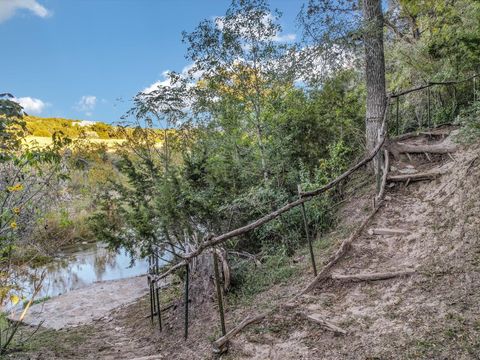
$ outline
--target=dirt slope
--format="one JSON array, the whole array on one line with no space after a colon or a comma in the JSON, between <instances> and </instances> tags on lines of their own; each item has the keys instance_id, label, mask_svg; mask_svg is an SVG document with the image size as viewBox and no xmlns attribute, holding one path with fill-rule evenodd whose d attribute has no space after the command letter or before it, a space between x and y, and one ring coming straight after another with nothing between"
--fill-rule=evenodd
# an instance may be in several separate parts
<instances>
[{"instance_id":1,"label":"dirt slope","mask_svg":"<svg viewBox=\"0 0 480 360\"><path fill-rule=\"evenodd\" d=\"M393 236L368 235L367 230L356 241L348 256L334 269L334 273L344 274L367 273L415 269L417 273L412 276L373 282L342 282L330 280L301 302L300 309L305 312L318 314L348 330L348 335L340 336L318 329L317 325L295 322L281 338L267 338L264 344L252 345L247 336L243 336L245 354L233 358L282 359L402 359L406 358L449 359L480 359L480 295L477 290L480 283L480 186L479 181L480 163L478 146L456 151L454 160L445 155L438 155L428 160L425 155L416 155L411 161L404 159L393 163L393 169L400 173L438 169L445 173L436 180L396 186L388 190L386 204L377 214L368 228L398 228L411 231L409 235ZM344 210L346 218L356 217L359 207L354 201ZM426 137L407 140L412 144L434 142Z\"/></svg>"},{"instance_id":2,"label":"dirt slope","mask_svg":"<svg viewBox=\"0 0 480 360\"><path fill-rule=\"evenodd\" d=\"M396 185L388 188L384 205L354 244L347 256L337 264L333 271L337 274L351 274L416 269L415 275L379 281L345 282L329 280L300 299L298 306L292 309L283 308L258 325L254 325L232 341L229 353L221 357L228 359L480 359L480 185L480 149L478 145L458 149L453 159L447 155L431 155L429 160L423 153L392 162L392 169L398 174L439 169L443 174L437 180ZM150 311L145 297L139 302L113 312L109 318L100 320L89 327L80 327L70 331L40 334L40 338L55 337L63 344L40 343L29 353L15 354L19 358L48 359L128 359L145 356L149 359L212 359L210 342L219 335L217 315L213 304L208 303L198 307L192 306L189 340L183 341L183 310L180 306L164 313L164 330L161 334L156 323L152 325L144 317ZM251 303L237 307L227 304L227 327L231 328L246 316L266 311L295 294L313 278L306 259L295 264L299 275L258 295ZM331 247L316 247L316 257L321 264L338 248L339 244L370 211L374 190L371 186L358 192L340 211L341 223L329 236ZM319 314L347 331L347 335L336 335L297 315L298 312ZM409 234L396 236L368 235L369 228L398 228L408 230ZM405 140L406 143L433 143L442 139L423 136Z\"/></svg>"}]
</instances>

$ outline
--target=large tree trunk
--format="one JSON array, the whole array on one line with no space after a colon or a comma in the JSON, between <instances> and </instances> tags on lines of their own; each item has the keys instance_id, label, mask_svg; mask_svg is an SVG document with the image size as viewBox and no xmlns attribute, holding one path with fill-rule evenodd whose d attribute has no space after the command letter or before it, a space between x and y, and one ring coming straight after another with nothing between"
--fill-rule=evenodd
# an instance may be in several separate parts
<instances>
[{"instance_id":1,"label":"large tree trunk","mask_svg":"<svg viewBox=\"0 0 480 360\"><path fill-rule=\"evenodd\" d=\"M381 0L363 0L364 36L364 42L366 61L366 69L365 67L367 96L366 103L366 136L367 152L371 152L374 148L376 144L379 130L381 126L384 110L386 106L385 62L384 57L383 32L383 17L381 4Z\"/></svg>"}]
</instances>

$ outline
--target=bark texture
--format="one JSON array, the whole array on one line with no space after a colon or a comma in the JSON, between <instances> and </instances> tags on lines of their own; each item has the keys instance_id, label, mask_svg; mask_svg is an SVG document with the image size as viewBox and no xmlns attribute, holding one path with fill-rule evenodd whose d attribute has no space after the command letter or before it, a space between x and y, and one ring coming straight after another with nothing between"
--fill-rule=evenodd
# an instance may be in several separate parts
<instances>
[{"instance_id":1,"label":"bark texture","mask_svg":"<svg viewBox=\"0 0 480 360\"><path fill-rule=\"evenodd\" d=\"M378 135L382 122L383 113L386 106L385 62L384 57L383 30L383 17L381 4L381 0L363 0L364 36L366 87L367 91L366 106L366 138L367 152L370 152L376 145Z\"/></svg>"}]
</instances>

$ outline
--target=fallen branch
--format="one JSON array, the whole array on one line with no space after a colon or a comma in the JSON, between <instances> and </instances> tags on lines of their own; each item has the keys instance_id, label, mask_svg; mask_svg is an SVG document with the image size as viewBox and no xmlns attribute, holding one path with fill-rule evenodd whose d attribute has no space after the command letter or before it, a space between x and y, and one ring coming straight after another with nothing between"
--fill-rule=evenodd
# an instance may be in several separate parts
<instances>
[{"instance_id":1,"label":"fallen branch","mask_svg":"<svg viewBox=\"0 0 480 360\"><path fill-rule=\"evenodd\" d=\"M260 315L247 317L238 325L234 328L227 332L226 334L215 341L212 344L214 348L214 352L219 353L224 352L224 347L228 342L232 338L248 326L255 323L261 322L266 316L264 313Z\"/></svg>"},{"instance_id":2,"label":"fallen branch","mask_svg":"<svg viewBox=\"0 0 480 360\"><path fill-rule=\"evenodd\" d=\"M326 320L319 314L313 313L315 314L306 314L301 312L297 313L304 318L315 323L319 325L326 330L331 331L335 333L343 334L343 335L347 334L347 331L341 328L335 324Z\"/></svg>"},{"instance_id":3,"label":"fallen branch","mask_svg":"<svg viewBox=\"0 0 480 360\"><path fill-rule=\"evenodd\" d=\"M370 235L406 235L410 234L410 231L401 229L380 228L371 228L373 229L369 229L367 233Z\"/></svg>"},{"instance_id":4,"label":"fallen branch","mask_svg":"<svg viewBox=\"0 0 480 360\"><path fill-rule=\"evenodd\" d=\"M374 158L384 145L386 140L386 134L387 106L384 110L382 123L379 132L380 138L374 149L363 159L339 176L321 188L311 191L302 193L300 198L296 200L286 204L278 209L246 225L230 231L219 236L215 236L211 234L204 238L204 241L195 250L184 255L178 255L184 259L167 270L163 274L153 277L157 281L167 276L177 269L188 264L190 260L197 257L206 250L225 242L230 239L244 234L267 223L293 208L298 206L310 200L314 197L331 189L335 186L349 177L353 173L367 164ZM389 99L387 99L387 104L389 103Z\"/></svg>"},{"instance_id":5,"label":"fallen branch","mask_svg":"<svg viewBox=\"0 0 480 360\"><path fill-rule=\"evenodd\" d=\"M333 280L354 281L371 281L391 279L391 278L411 275L415 273L415 270L404 270L406 271L388 272L382 273L360 274L347 275L339 274L332 274L331 277Z\"/></svg>"},{"instance_id":6,"label":"fallen branch","mask_svg":"<svg viewBox=\"0 0 480 360\"><path fill-rule=\"evenodd\" d=\"M443 174L441 173L443 172L436 170L438 171L432 171L428 172L411 174L393 175L389 175L387 178L388 181L393 182L403 182L431 180L435 179Z\"/></svg>"}]
</instances>

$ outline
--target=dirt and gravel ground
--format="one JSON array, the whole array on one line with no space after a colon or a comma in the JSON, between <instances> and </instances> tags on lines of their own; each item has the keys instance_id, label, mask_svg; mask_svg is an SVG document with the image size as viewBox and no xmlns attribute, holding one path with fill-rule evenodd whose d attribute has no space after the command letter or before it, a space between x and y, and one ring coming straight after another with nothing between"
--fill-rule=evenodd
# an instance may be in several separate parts
<instances>
[{"instance_id":1,"label":"dirt and gravel ground","mask_svg":"<svg viewBox=\"0 0 480 360\"><path fill-rule=\"evenodd\" d=\"M251 326L231 342L229 352L221 357L227 359L480 359L480 223L480 194L478 180L480 176L480 146L471 146L457 150L453 159L446 155L431 155L429 159L423 154L391 163L398 172L439 169L444 173L437 180L398 185L387 189L387 200L367 228L388 227L409 230L411 234L394 236L370 235L366 231L353 243L353 247L334 269L333 273L350 274L416 269L414 275L378 281L344 282L329 280L301 299L295 308L282 308L270 315L260 324ZM22 352L11 354L10 359L212 359L211 341L219 336L217 313L212 301L192 307L188 341L183 340L183 309L180 299L177 306L164 311L164 330L160 332L157 324L144 317L149 313L148 298L144 297L136 303L116 309L107 316L88 325L58 331L42 329ZM248 302L227 303L227 327L231 328L246 316L270 310L302 289L312 278L305 251L297 256L305 260L291 264L297 271L294 277L259 294ZM371 209L373 188L364 188L339 211L340 224L335 231L315 243L317 262L323 263ZM298 312L319 314L347 331L346 335L333 334L299 316ZM172 290L165 304L182 294ZM430 142L429 138L423 137L407 141ZM28 329L22 329L22 334L28 334Z\"/></svg>"},{"instance_id":2,"label":"dirt and gravel ground","mask_svg":"<svg viewBox=\"0 0 480 360\"><path fill-rule=\"evenodd\" d=\"M86 287L74 290L32 306L24 319L24 323L31 326L36 326L40 324L45 328L58 330L69 327L91 324L94 320L109 316L110 311L119 307L134 302L148 293L148 288L146 276L135 277L118 280L97 282Z\"/></svg>"}]
</instances>

